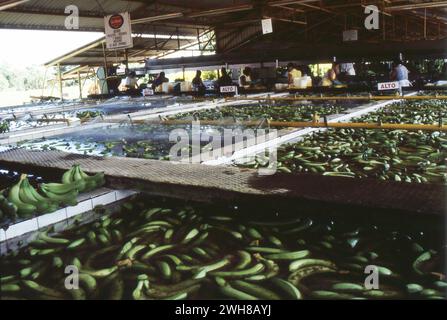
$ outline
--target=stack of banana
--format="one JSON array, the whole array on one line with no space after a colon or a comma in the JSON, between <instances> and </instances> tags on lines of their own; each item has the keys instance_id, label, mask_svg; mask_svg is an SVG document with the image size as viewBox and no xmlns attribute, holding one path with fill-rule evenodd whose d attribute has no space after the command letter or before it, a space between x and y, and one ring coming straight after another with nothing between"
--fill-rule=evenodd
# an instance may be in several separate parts
<instances>
[{"instance_id":1,"label":"stack of banana","mask_svg":"<svg viewBox=\"0 0 447 320\"><path fill-rule=\"evenodd\" d=\"M26 174L22 174L18 183L12 186L7 193L5 190L5 195L0 195L0 222L4 216L14 221L17 217L26 218L31 216L36 213L40 214L54 212L61 206L73 206L77 204L77 197L80 192L90 191L105 184L104 173L98 173L92 176L88 175L82 171L79 165L74 165L71 169L64 173L62 179L62 183L42 183L37 190L30 183Z\"/></svg>"}]
</instances>

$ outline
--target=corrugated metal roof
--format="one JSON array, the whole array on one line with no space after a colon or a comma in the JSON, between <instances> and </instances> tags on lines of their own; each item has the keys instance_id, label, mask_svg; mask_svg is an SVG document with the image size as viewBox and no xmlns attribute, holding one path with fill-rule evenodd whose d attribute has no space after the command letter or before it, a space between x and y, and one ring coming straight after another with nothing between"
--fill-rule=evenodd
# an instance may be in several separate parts
<instances>
[{"instance_id":1,"label":"corrugated metal roof","mask_svg":"<svg viewBox=\"0 0 447 320\"><path fill-rule=\"evenodd\" d=\"M97 13L103 13L111 14L119 12L127 11L131 12L146 6L145 1L134 1L112 0L100 0L96 1L92 0L41 0L31 0L12 8L13 11L28 10L37 12L44 11L58 13L64 12L65 8L70 5L76 5L79 9L80 12L90 12L93 16Z\"/></svg>"},{"instance_id":2,"label":"corrugated metal roof","mask_svg":"<svg viewBox=\"0 0 447 320\"><path fill-rule=\"evenodd\" d=\"M96 1L90 0L31 0L29 1L7 9L0 12L0 28L23 29L56 30L66 30L64 22L68 14L65 14L65 8L70 5L78 6L80 19L80 26L79 31L104 31L104 27L103 16L126 11L130 12L132 18L141 18L169 12L172 11L161 10L155 11L148 7L148 3L143 1L101 0ZM152 32L155 25L158 33L163 34L168 34L176 32L176 27L180 27L178 31L180 35L187 35L191 36L197 34L196 27L204 28L207 25L195 25L191 23L186 24L180 20L174 21L167 20L158 22L133 25L133 31L137 33Z\"/></svg>"},{"instance_id":3,"label":"corrugated metal roof","mask_svg":"<svg viewBox=\"0 0 447 320\"><path fill-rule=\"evenodd\" d=\"M0 11L0 28L5 29L20 29L43 30L57 30L66 31L65 24L65 20L66 16L62 15L37 14L23 13L15 13L7 11ZM180 36L196 36L197 32L196 28L192 27L186 27L182 26L177 29L177 25L164 22L160 23L152 24L140 24L131 26L134 33L155 33L163 35L177 34L177 30ZM87 17L80 17L80 27L79 31L89 31L104 32L104 25L103 18Z\"/></svg>"},{"instance_id":4,"label":"corrugated metal roof","mask_svg":"<svg viewBox=\"0 0 447 320\"><path fill-rule=\"evenodd\" d=\"M248 0L221 0L217 1L213 0L188 0L185 5L186 0L170 0L168 1L160 1L161 3L165 2L175 6L183 6L187 5L190 8L206 10L211 8L214 9L238 5L250 4L254 1Z\"/></svg>"},{"instance_id":5,"label":"corrugated metal roof","mask_svg":"<svg viewBox=\"0 0 447 320\"><path fill-rule=\"evenodd\" d=\"M43 29L62 30L66 30L65 25L65 16L59 15L60 16L43 14L20 14L4 11L0 11L0 28L9 28L14 29L18 28L23 29ZM81 17L80 22L83 31L103 31L104 29L103 22L97 18ZM45 24L41 23L45 20Z\"/></svg>"},{"instance_id":6,"label":"corrugated metal roof","mask_svg":"<svg viewBox=\"0 0 447 320\"><path fill-rule=\"evenodd\" d=\"M130 62L142 61L146 58L171 50L177 50L179 46L182 47L195 43L195 40L172 37L171 39L167 39L138 37L133 37L134 47L127 50L128 58ZM53 65L59 63L62 65L84 65L93 66L104 65L104 54L102 44L104 41L104 37L97 40L84 46L72 51L45 64L47 66ZM110 51L106 50L106 57L109 63L120 63L125 61L125 51L123 50Z\"/></svg>"},{"instance_id":7,"label":"corrugated metal roof","mask_svg":"<svg viewBox=\"0 0 447 320\"><path fill-rule=\"evenodd\" d=\"M387 14L381 15L386 27L376 31L367 31L363 26L363 2L359 0L303 0L299 1L279 0L260 1L242 0L159 0L155 1L133 0L129 1L119 0L30 0L0 12L0 28L45 29L64 30L65 6L73 4L77 5L80 11L80 31L104 31L103 15L130 10L132 19L137 20L152 18L140 24L134 24L132 28L134 33L174 34L178 31L180 35L196 36L199 29L216 28L222 36L217 39L219 49L223 52L237 48L249 41L255 42L264 37L259 29L260 21L265 16L272 17L275 31L272 36L288 42L340 42L341 33L348 28L359 29L359 39L367 41L413 41L423 38L430 39L434 38L439 39L447 35L447 1L392 0L386 1L381 8ZM235 29L240 32L226 38L229 29ZM437 7L423 8L425 3L431 4L437 3ZM162 17L173 13L179 13L166 18Z\"/></svg>"}]
</instances>

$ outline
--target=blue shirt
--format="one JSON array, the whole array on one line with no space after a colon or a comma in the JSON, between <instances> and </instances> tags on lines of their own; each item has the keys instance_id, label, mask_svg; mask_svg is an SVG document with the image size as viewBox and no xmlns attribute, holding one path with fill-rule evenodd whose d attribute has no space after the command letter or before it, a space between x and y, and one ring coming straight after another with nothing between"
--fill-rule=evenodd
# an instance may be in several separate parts
<instances>
[{"instance_id":1,"label":"blue shirt","mask_svg":"<svg viewBox=\"0 0 447 320\"><path fill-rule=\"evenodd\" d=\"M401 64L399 64L399 65L395 67L396 75L396 79L397 81L408 80L408 69L404 66Z\"/></svg>"}]
</instances>

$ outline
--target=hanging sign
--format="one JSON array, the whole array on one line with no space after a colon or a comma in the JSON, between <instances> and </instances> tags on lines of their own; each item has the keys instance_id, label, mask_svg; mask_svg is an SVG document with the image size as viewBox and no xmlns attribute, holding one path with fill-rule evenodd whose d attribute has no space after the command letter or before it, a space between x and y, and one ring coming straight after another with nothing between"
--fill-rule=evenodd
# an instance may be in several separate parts
<instances>
[{"instance_id":1,"label":"hanging sign","mask_svg":"<svg viewBox=\"0 0 447 320\"><path fill-rule=\"evenodd\" d=\"M154 95L154 90L149 88L146 88L142 90L142 95L145 96L150 96Z\"/></svg>"},{"instance_id":2,"label":"hanging sign","mask_svg":"<svg viewBox=\"0 0 447 320\"><path fill-rule=\"evenodd\" d=\"M352 41L357 41L358 39L358 31L356 30L346 30L344 31L343 32L343 41L347 42Z\"/></svg>"},{"instance_id":3,"label":"hanging sign","mask_svg":"<svg viewBox=\"0 0 447 320\"><path fill-rule=\"evenodd\" d=\"M400 86L398 81L393 81L395 82L388 82L378 83L378 90L397 90L401 87Z\"/></svg>"},{"instance_id":4,"label":"hanging sign","mask_svg":"<svg viewBox=\"0 0 447 320\"><path fill-rule=\"evenodd\" d=\"M273 31L272 23L272 19L262 19L261 21L263 34L265 34L272 33Z\"/></svg>"},{"instance_id":5,"label":"hanging sign","mask_svg":"<svg viewBox=\"0 0 447 320\"><path fill-rule=\"evenodd\" d=\"M220 87L220 92L223 93L237 93L237 86L224 86Z\"/></svg>"},{"instance_id":6,"label":"hanging sign","mask_svg":"<svg viewBox=\"0 0 447 320\"><path fill-rule=\"evenodd\" d=\"M112 50L129 48L133 47L133 42L131 30L131 22L129 12L124 12L126 13L121 13L107 16L104 18L105 28L106 48Z\"/></svg>"}]
</instances>

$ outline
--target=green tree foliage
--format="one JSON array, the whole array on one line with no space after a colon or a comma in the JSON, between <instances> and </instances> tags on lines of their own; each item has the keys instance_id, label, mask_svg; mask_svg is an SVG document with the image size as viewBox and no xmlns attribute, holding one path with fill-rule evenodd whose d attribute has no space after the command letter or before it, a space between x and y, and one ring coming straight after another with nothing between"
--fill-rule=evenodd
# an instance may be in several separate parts
<instances>
[{"instance_id":1,"label":"green tree foliage","mask_svg":"<svg viewBox=\"0 0 447 320\"><path fill-rule=\"evenodd\" d=\"M202 74L202 79L205 80L213 80L217 79L217 73L214 71L203 71Z\"/></svg>"},{"instance_id":2,"label":"green tree foliage","mask_svg":"<svg viewBox=\"0 0 447 320\"><path fill-rule=\"evenodd\" d=\"M38 89L43 87L44 83L45 71L43 67L35 66L19 67L15 67L1 62L0 67L0 91L11 90L11 89L18 90L23 90Z\"/></svg>"}]
</instances>

